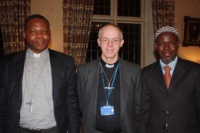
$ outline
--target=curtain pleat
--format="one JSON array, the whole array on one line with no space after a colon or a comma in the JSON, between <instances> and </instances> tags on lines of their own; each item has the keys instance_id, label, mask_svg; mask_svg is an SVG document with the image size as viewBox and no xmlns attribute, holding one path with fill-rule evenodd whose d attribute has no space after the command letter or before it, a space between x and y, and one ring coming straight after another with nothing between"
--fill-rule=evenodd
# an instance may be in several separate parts
<instances>
[{"instance_id":1,"label":"curtain pleat","mask_svg":"<svg viewBox=\"0 0 200 133\"><path fill-rule=\"evenodd\" d=\"M5 54L9 54L18 51L22 50L26 47L25 46L23 35L24 27L24 22L27 17L30 13L30 4L31 4L30 0L1 0L0 3L0 22L2 37L4 48L4 50Z\"/></svg>"},{"instance_id":2,"label":"curtain pleat","mask_svg":"<svg viewBox=\"0 0 200 133\"><path fill-rule=\"evenodd\" d=\"M76 65L84 64L85 62L86 55L89 39L91 24L92 16L93 12L93 8L94 0L63 0L63 22L64 30L63 28L64 34L64 53L68 54L74 57Z\"/></svg>"},{"instance_id":3,"label":"curtain pleat","mask_svg":"<svg viewBox=\"0 0 200 133\"><path fill-rule=\"evenodd\" d=\"M175 17L174 13L174 9L175 3L174 5L174 0L152 0L152 4L153 22L154 32L156 32L156 30L164 26L174 26L174 17Z\"/></svg>"}]
</instances>

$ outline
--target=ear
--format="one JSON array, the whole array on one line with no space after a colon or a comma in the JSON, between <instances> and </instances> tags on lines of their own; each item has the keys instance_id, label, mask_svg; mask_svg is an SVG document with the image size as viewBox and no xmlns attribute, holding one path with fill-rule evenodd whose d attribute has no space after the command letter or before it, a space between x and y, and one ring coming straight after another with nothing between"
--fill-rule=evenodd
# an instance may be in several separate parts
<instances>
[{"instance_id":1,"label":"ear","mask_svg":"<svg viewBox=\"0 0 200 133\"><path fill-rule=\"evenodd\" d=\"M124 39L122 39L120 43L120 47L122 47L124 43Z\"/></svg>"},{"instance_id":2,"label":"ear","mask_svg":"<svg viewBox=\"0 0 200 133\"><path fill-rule=\"evenodd\" d=\"M97 39L98 46L101 47L100 40L101 39Z\"/></svg>"}]
</instances>

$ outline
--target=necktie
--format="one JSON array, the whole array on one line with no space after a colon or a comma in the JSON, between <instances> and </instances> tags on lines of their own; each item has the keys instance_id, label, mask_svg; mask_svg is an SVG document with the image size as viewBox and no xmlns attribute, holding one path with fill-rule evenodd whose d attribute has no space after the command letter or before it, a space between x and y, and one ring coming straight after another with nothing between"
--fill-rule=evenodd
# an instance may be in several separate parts
<instances>
[{"instance_id":1,"label":"necktie","mask_svg":"<svg viewBox=\"0 0 200 133\"><path fill-rule=\"evenodd\" d=\"M170 70L171 70L170 66L164 66L164 68L165 72L164 77L167 87L168 88L169 88L171 77Z\"/></svg>"}]
</instances>

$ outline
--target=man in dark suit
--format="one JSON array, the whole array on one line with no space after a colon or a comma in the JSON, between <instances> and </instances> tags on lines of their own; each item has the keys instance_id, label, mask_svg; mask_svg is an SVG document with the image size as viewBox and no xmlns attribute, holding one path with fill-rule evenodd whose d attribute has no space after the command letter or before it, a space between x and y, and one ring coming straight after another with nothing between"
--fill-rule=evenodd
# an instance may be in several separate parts
<instances>
[{"instance_id":1,"label":"man in dark suit","mask_svg":"<svg viewBox=\"0 0 200 133\"><path fill-rule=\"evenodd\" d=\"M200 65L183 59L177 56L177 52L180 42L177 31L174 27L166 26L161 28L156 32L154 45L155 49L158 53L160 60L146 67L142 71L142 84L141 107L141 133L200 133ZM169 70L165 69L169 67Z\"/></svg>"},{"instance_id":2,"label":"man in dark suit","mask_svg":"<svg viewBox=\"0 0 200 133\"><path fill-rule=\"evenodd\" d=\"M109 24L100 28L98 37L97 41L102 53L100 58L91 62L85 64L79 67L78 74L78 91L80 103L80 108L82 113L83 127L83 133L136 133L137 127L136 128L137 118L138 113L139 115L141 86L140 77L140 69L139 65L129 62L119 58L118 53L120 48L124 44L123 35L121 29L117 26L113 24Z\"/></svg>"},{"instance_id":3,"label":"man in dark suit","mask_svg":"<svg viewBox=\"0 0 200 133\"><path fill-rule=\"evenodd\" d=\"M24 36L26 40L27 49L7 56L1 60L0 93L0 132L3 133L67 133L80 133L80 114L76 84L77 82L76 72L73 58L67 55L48 49L48 47L51 37L49 21L45 17L36 14L29 17L28 18L25 23L25 31Z\"/></svg>"}]
</instances>

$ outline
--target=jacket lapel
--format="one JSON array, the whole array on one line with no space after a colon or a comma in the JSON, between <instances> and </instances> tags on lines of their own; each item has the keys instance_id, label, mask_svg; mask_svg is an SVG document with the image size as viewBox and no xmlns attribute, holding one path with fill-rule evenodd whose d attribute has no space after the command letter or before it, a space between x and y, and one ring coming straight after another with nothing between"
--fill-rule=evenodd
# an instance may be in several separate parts
<instances>
[{"instance_id":1,"label":"jacket lapel","mask_svg":"<svg viewBox=\"0 0 200 133\"><path fill-rule=\"evenodd\" d=\"M167 87L164 80L163 74L159 61L156 62L158 63L156 63L154 68L152 72L153 77L157 80L158 84L160 84L162 87L163 88L166 90L167 90Z\"/></svg>"},{"instance_id":2,"label":"jacket lapel","mask_svg":"<svg viewBox=\"0 0 200 133\"><path fill-rule=\"evenodd\" d=\"M120 87L121 91L120 89L121 93L120 97L121 105L121 117L122 117L125 111L127 105L127 101L129 96L129 92L130 88L129 89L130 80L126 80L129 79L131 79L131 75L130 75L129 71L123 62L123 60L119 59L120 65L119 63L120 77Z\"/></svg>"},{"instance_id":3,"label":"jacket lapel","mask_svg":"<svg viewBox=\"0 0 200 133\"><path fill-rule=\"evenodd\" d=\"M94 63L93 67L95 68L90 69L90 71L88 77L90 78L89 81L91 82L91 86L93 87L90 88L91 96L92 96L94 100L90 101L92 102L92 105L91 106L95 107L93 108L93 112L95 115L96 116L97 98L98 86L100 70L99 59L97 59ZM95 71L92 70L97 70ZM94 78L91 78L92 77Z\"/></svg>"},{"instance_id":4,"label":"jacket lapel","mask_svg":"<svg viewBox=\"0 0 200 133\"><path fill-rule=\"evenodd\" d=\"M185 71L184 64L184 63L182 59L178 58L178 60L175 67L172 77L170 85L170 89L169 87L170 90L173 89L171 90L175 89L176 84L180 84L178 83L181 82L180 80L184 74L186 70Z\"/></svg>"},{"instance_id":5,"label":"jacket lapel","mask_svg":"<svg viewBox=\"0 0 200 133\"><path fill-rule=\"evenodd\" d=\"M15 81L17 86L16 88L19 88L19 91L16 91L20 93L18 94L19 98L19 103L18 107L19 109L21 108L22 98L22 83L23 77L24 67L26 55L26 50L23 51L19 54L20 55L15 57L15 62L14 66L16 66L15 68L16 74ZM11 76L15 76L15 75L11 75Z\"/></svg>"},{"instance_id":6,"label":"jacket lapel","mask_svg":"<svg viewBox=\"0 0 200 133\"><path fill-rule=\"evenodd\" d=\"M59 79L57 79L58 75L56 70L60 70L59 69L58 65L59 66L58 60L56 58L56 53L55 55L51 49L49 49L50 64L51 66L52 80L52 93L54 101L54 105L56 102L56 98L55 97L57 93L56 92L56 88L55 90L56 86L57 85L60 83L56 81Z\"/></svg>"}]
</instances>

